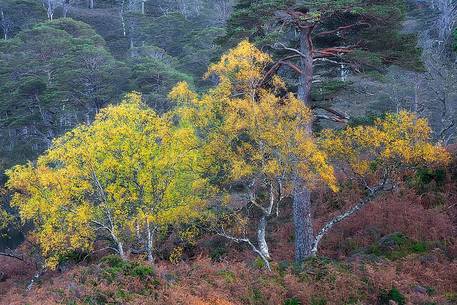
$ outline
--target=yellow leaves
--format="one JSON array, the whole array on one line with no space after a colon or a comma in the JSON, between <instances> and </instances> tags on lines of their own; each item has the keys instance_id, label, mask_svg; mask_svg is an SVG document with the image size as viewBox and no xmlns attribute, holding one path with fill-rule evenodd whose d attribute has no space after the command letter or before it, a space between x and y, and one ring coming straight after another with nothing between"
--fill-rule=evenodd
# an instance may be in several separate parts
<instances>
[{"instance_id":1,"label":"yellow leaves","mask_svg":"<svg viewBox=\"0 0 457 305\"><path fill-rule=\"evenodd\" d=\"M338 160L347 162L358 175L365 175L372 171L371 165L375 162L377 169L383 169L390 168L394 171L406 166L411 166L424 165L436 163L447 163L449 160L449 155L443 147L430 143L431 131L426 119L419 118L414 114L403 111L397 114L387 114L384 118L376 120L373 126L367 126L349 127L340 132L338 131L327 130L323 132L320 143L324 149L333 158Z\"/></svg>"},{"instance_id":2,"label":"yellow leaves","mask_svg":"<svg viewBox=\"0 0 457 305\"><path fill-rule=\"evenodd\" d=\"M286 84L284 80L280 77L278 75L274 75L272 78L272 84L273 86L276 90L283 89L285 90L286 88Z\"/></svg>"},{"instance_id":3,"label":"yellow leaves","mask_svg":"<svg viewBox=\"0 0 457 305\"><path fill-rule=\"evenodd\" d=\"M235 79L247 81L260 78L262 70L265 66L267 64L271 62L271 57L267 54L262 52L246 40L243 40L238 46L222 56L220 62L210 66L206 75L207 77L211 74L214 73L220 77L225 78L233 74Z\"/></svg>"},{"instance_id":4,"label":"yellow leaves","mask_svg":"<svg viewBox=\"0 0 457 305\"><path fill-rule=\"evenodd\" d=\"M128 104L141 105L142 103L141 94L138 92L131 92L127 94L126 94L122 102L123 103Z\"/></svg>"},{"instance_id":5,"label":"yellow leaves","mask_svg":"<svg viewBox=\"0 0 457 305\"><path fill-rule=\"evenodd\" d=\"M55 266L58 257L74 249L91 249L97 233L103 232L109 236L111 232L106 232L106 226L113 227L112 231L124 238L129 238L130 230L133 224L155 221L155 225L163 225L188 220L197 216L209 192L201 164L204 160L200 148L199 141L192 126L180 127L174 126L169 116L160 117L152 110L142 104L140 94L132 93L127 95L120 105L107 107L98 114L93 124L76 128L54 141L53 146L33 164L18 166L8 171L9 180L8 187L16 192L13 199L13 204L18 207L23 219L33 221L35 226L34 233L41 246L50 266Z\"/></svg>"},{"instance_id":6,"label":"yellow leaves","mask_svg":"<svg viewBox=\"0 0 457 305\"><path fill-rule=\"evenodd\" d=\"M239 45L222 56L219 62L210 66L205 76L208 77L212 74L216 74L220 79L221 86L217 87L224 92L228 89L234 88L238 91L244 91L248 94L255 90L263 76L263 71L267 64L271 62L271 57L257 48L246 40L244 40Z\"/></svg>"},{"instance_id":7,"label":"yellow leaves","mask_svg":"<svg viewBox=\"0 0 457 305\"><path fill-rule=\"evenodd\" d=\"M183 254L183 247L179 246L176 246L171 252L169 257L169 261L173 264L176 264L180 262L178 261L181 261Z\"/></svg>"},{"instance_id":8,"label":"yellow leaves","mask_svg":"<svg viewBox=\"0 0 457 305\"><path fill-rule=\"evenodd\" d=\"M191 90L187 82L179 82L170 92L168 95L169 98L182 104L189 104L193 103L197 99L197 95Z\"/></svg>"},{"instance_id":9,"label":"yellow leaves","mask_svg":"<svg viewBox=\"0 0 457 305\"><path fill-rule=\"evenodd\" d=\"M336 191L336 184L332 168L327 162L325 154L320 151L307 129L312 120L312 111L291 93L284 96L279 94L280 90L286 90L286 85L279 75L274 75L270 81L271 87L263 86L265 67L272 62L271 57L258 49L247 41L242 41L239 45L222 56L221 60L210 67L206 76L213 74L218 75L219 83L200 97L189 91L187 84L179 83L169 95L176 101L185 101L177 112L182 119L191 121L205 140L207 141L204 152L212 162L213 167L210 171L214 173L224 173L227 180L239 180L248 179L254 175L263 175L274 181L277 177L290 176L299 168L299 173L309 181L325 181Z\"/></svg>"}]
</instances>

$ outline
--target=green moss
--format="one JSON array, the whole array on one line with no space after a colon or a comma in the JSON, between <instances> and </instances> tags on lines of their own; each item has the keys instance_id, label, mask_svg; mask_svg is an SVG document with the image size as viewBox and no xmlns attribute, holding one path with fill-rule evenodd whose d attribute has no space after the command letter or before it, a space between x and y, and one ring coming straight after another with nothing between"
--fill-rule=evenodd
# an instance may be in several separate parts
<instances>
[{"instance_id":1,"label":"green moss","mask_svg":"<svg viewBox=\"0 0 457 305\"><path fill-rule=\"evenodd\" d=\"M315 297L313 296L310 301L310 305L325 305L327 304L327 300L325 298L319 297Z\"/></svg>"},{"instance_id":2,"label":"green moss","mask_svg":"<svg viewBox=\"0 0 457 305\"><path fill-rule=\"evenodd\" d=\"M284 305L301 305L302 303L296 298L288 298L290 299L286 299L284 302Z\"/></svg>"},{"instance_id":3,"label":"green moss","mask_svg":"<svg viewBox=\"0 0 457 305\"><path fill-rule=\"evenodd\" d=\"M131 293L126 290L122 289L120 289L115 292L115 298L120 300L121 302L122 303L130 298L131 294Z\"/></svg>"},{"instance_id":4,"label":"green moss","mask_svg":"<svg viewBox=\"0 0 457 305\"><path fill-rule=\"evenodd\" d=\"M306 282L307 281L319 281L325 279L329 281L335 281L334 275L332 275L329 268L332 265L336 265L333 261L327 258L323 257L311 257L304 262L300 264L295 262L292 266L292 270L295 275L302 281Z\"/></svg>"},{"instance_id":5,"label":"green moss","mask_svg":"<svg viewBox=\"0 0 457 305\"><path fill-rule=\"evenodd\" d=\"M146 265L136 262L132 262L126 261L117 256L111 255L112 256L107 256L102 259L102 265L104 268L102 272L102 277L109 282L113 282L117 277L121 275L128 276L137 277L143 280L154 275L154 272L151 266Z\"/></svg>"},{"instance_id":6,"label":"green moss","mask_svg":"<svg viewBox=\"0 0 457 305\"><path fill-rule=\"evenodd\" d=\"M221 270L217 272L218 275L224 278L224 280L228 283L234 283L236 281L236 277L235 273L232 272L228 270Z\"/></svg>"},{"instance_id":7,"label":"green moss","mask_svg":"<svg viewBox=\"0 0 457 305\"><path fill-rule=\"evenodd\" d=\"M427 243L423 241L415 241L400 233L395 233L388 236L386 236L378 242L369 247L366 253L377 256L386 258L392 260L400 259L414 253L423 253L427 252L429 247Z\"/></svg>"},{"instance_id":8,"label":"green moss","mask_svg":"<svg viewBox=\"0 0 457 305\"><path fill-rule=\"evenodd\" d=\"M457 292L448 292L444 294L445 298L449 301L453 302L457 301Z\"/></svg>"},{"instance_id":9,"label":"green moss","mask_svg":"<svg viewBox=\"0 0 457 305\"><path fill-rule=\"evenodd\" d=\"M110 267L119 268L123 268L128 262L124 260L120 257L115 255L110 255L103 257L101 261L101 263Z\"/></svg>"},{"instance_id":10,"label":"green moss","mask_svg":"<svg viewBox=\"0 0 457 305\"><path fill-rule=\"evenodd\" d=\"M152 267L144 265L136 265L129 272L131 276L138 277L142 279L146 279L146 278L154 275L154 271L153 271Z\"/></svg>"},{"instance_id":11,"label":"green moss","mask_svg":"<svg viewBox=\"0 0 457 305\"><path fill-rule=\"evenodd\" d=\"M227 251L226 250L225 245L218 245L210 248L210 256L213 261L220 261L222 257L226 254Z\"/></svg>"},{"instance_id":12,"label":"green moss","mask_svg":"<svg viewBox=\"0 0 457 305\"><path fill-rule=\"evenodd\" d=\"M261 269L265 268L265 263L260 257L256 257L256 259L254 261L254 266L259 269Z\"/></svg>"},{"instance_id":13,"label":"green moss","mask_svg":"<svg viewBox=\"0 0 457 305\"><path fill-rule=\"evenodd\" d=\"M420 192L426 192L430 190L430 188L434 189L437 187L439 188L443 186L446 180L446 170L443 168L438 168L434 169L430 168L420 168L414 176L409 179L408 182L411 186Z\"/></svg>"},{"instance_id":14,"label":"green moss","mask_svg":"<svg viewBox=\"0 0 457 305\"><path fill-rule=\"evenodd\" d=\"M379 304L382 305L388 305L391 300L396 302L398 305L402 305L406 304L406 301L404 296L397 288L393 288L388 291L381 291L380 295L379 296Z\"/></svg>"},{"instance_id":15,"label":"green moss","mask_svg":"<svg viewBox=\"0 0 457 305\"><path fill-rule=\"evenodd\" d=\"M249 300L249 304L258 304L258 305L267 303L266 302L266 301L260 290L256 288L253 288L250 295Z\"/></svg>"}]
</instances>

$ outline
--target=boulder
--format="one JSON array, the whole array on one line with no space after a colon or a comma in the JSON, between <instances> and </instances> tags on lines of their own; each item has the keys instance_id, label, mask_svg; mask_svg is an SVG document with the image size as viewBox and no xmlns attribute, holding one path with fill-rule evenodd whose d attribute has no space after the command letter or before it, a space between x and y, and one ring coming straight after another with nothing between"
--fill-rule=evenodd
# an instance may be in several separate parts
<instances>
[{"instance_id":1,"label":"boulder","mask_svg":"<svg viewBox=\"0 0 457 305\"><path fill-rule=\"evenodd\" d=\"M7 274L5 272L1 272L0 270L0 282L2 282L6 281L7 277Z\"/></svg>"}]
</instances>

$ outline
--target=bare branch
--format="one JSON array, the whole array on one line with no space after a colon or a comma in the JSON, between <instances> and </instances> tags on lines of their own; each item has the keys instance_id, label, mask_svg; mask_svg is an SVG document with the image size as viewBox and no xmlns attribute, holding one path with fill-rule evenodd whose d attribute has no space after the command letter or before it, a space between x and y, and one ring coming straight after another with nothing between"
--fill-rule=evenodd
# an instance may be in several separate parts
<instances>
[{"instance_id":1,"label":"bare branch","mask_svg":"<svg viewBox=\"0 0 457 305\"><path fill-rule=\"evenodd\" d=\"M237 243L244 243L248 244L257 255L259 255L264 262L268 270L271 272L271 269L270 264L268 260L254 244L247 238L239 238L226 234L224 230L222 229L223 230L215 233L220 236L228 239L233 241Z\"/></svg>"},{"instance_id":2,"label":"bare branch","mask_svg":"<svg viewBox=\"0 0 457 305\"><path fill-rule=\"evenodd\" d=\"M370 26L370 24L368 23L362 22L358 22L360 23L350 24L352 25L341 26L333 30L321 32L316 34L316 36L322 36L331 34L336 33L342 31L348 30L352 28L357 26L364 25Z\"/></svg>"},{"instance_id":3,"label":"bare branch","mask_svg":"<svg viewBox=\"0 0 457 305\"><path fill-rule=\"evenodd\" d=\"M373 188L369 188L369 194L363 198L354 206L345 212L335 217L324 225L318 233L315 238L313 247L312 252L314 255L317 253L319 244L322 239L333 227L335 225L354 214L360 210L369 203L380 194L384 190L384 186L386 182L385 178L379 185Z\"/></svg>"},{"instance_id":4,"label":"bare branch","mask_svg":"<svg viewBox=\"0 0 457 305\"><path fill-rule=\"evenodd\" d=\"M3 256L12 258L25 262L25 260L23 256L23 255L18 254L13 252L14 251L8 251L7 249L7 252L0 252L0 256Z\"/></svg>"}]
</instances>

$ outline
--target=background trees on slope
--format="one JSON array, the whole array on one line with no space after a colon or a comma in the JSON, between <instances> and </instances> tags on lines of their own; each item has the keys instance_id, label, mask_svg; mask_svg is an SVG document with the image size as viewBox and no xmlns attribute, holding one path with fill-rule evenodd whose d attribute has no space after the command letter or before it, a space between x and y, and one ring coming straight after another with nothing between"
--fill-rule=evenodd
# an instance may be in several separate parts
<instances>
[{"instance_id":1,"label":"background trees on slope","mask_svg":"<svg viewBox=\"0 0 457 305\"><path fill-rule=\"evenodd\" d=\"M2 39L6 40L15 36L19 32L32 26L36 23L46 20L46 14L38 1L28 0L3 0L0 4L0 31Z\"/></svg>"},{"instance_id":2,"label":"background trees on slope","mask_svg":"<svg viewBox=\"0 0 457 305\"><path fill-rule=\"evenodd\" d=\"M10 133L9 137L5 135L1 150L12 159L5 161L10 164L16 160L31 158L51 144L52 138L80 122L90 121L98 110L109 100L116 98L125 86L121 81L126 69L105 50L103 39L91 28L86 24L68 19L61 19L40 24L19 34L13 39L7 41L1 46L0 63L0 92L2 118L1 125L3 130ZM15 154L7 154L8 151L15 151Z\"/></svg>"}]
</instances>

